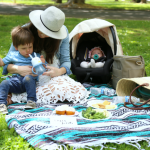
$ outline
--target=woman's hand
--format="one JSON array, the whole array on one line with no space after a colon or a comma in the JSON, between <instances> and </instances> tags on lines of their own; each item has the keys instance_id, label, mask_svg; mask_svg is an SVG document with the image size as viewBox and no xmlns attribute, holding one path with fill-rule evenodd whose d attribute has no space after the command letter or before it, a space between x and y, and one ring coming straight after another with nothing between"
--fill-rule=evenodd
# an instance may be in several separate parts
<instances>
[{"instance_id":1,"label":"woman's hand","mask_svg":"<svg viewBox=\"0 0 150 150\"><path fill-rule=\"evenodd\" d=\"M18 66L18 75L19 73L22 77L23 76L29 75L36 76L38 75L34 75L32 72L32 66Z\"/></svg>"},{"instance_id":2,"label":"woman's hand","mask_svg":"<svg viewBox=\"0 0 150 150\"><path fill-rule=\"evenodd\" d=\"M45 59L43 55L41 55L40 58L43 64L44 62L45 64Z\"/></svg>"},{"instance_id":3,"label":"woman's hand","mask_svg":"<svg viewBox=\"0 0 150 150\"><path fill-rule=\"evenodd\" d=\"M20 74L21 76L32 75L33 76L37 76L33 74L32 71L32 66L19 66L11 64L9 64L7 69L9 73L14 74Z\"/></svg>"},{"instance_id":4,"label":"woman's hand","mask_svg":"<svg viewBox=\"0 0 150 150\"><path fill-rule=\"evenodd\" d=\"M50 71L44 72L43 75L45 75L49 76L53 78L54 77L61 76L61 75L66 73L66 69L64 67L60 68L53 67L49 66L46 66L47 69L50 69Z\"/></svg>"}]
</instances>

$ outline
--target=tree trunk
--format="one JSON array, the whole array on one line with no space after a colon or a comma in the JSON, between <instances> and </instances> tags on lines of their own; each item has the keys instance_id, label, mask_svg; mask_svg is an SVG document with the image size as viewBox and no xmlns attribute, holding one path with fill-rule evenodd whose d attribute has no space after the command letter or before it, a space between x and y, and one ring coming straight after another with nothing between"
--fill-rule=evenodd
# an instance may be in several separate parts
<instances>
[{"instance_id":1,"label":"tree trunk","mask_svg":"<svg viewBox=\"0 0 150 150\"><path fill-rule=\"evenodd\" d=\"M85 0L67 0L67 2L59 5L59 7L65 6L66 7L79 8L85 7L90 5L89 4L85 4Z\"/></svg>"},{"instance_id":2,"label":"tree trunk","mask_svg":"<svg viewBox=\"0 0 150 150\"><path fill-rule=\"evenodd\" d=\"M85 2L85 0L77 0L79 4L84 4Z\"/></svg>"},{"instance_id":3,"label":"tree trunk","mask_svg":"<svg viewBox=\"0 0 150 150\"><path fill-rule=\"evenodd\" d=\"M119 0L114 0L117 1Z\"/></svg>"},{"instance_id":4,"label":"tree trunk","mask_svg":"<svg viewBox=\"0 0 150 150\"><path fill-rule=\"evenodd\" d=\"M147 3L147 0L141 0L141 3Z\"/></svg>"},{"instance_id":5,"label":"tree trunk","mask_svg":"<svg viewBox=\"0 0 150 150\"><path fill-rule=\"evenodd\" d=\"M85 2L85 0L68 0L67 4L68 3L71 4L75 3L80 4L84 4Z\"/></svg>"},{"instance_id":6,"label":"tree trunk","mask_svg":"<svg viewBox=\"0 0 150 150\"><path fill-rule=\"evenodd\" d=\"M137 3L141 2L141 0L133 0L133 2Z\"/></svg>"},{"instance_id":7,"label":"tree trunk","mask_svg":"<svg viewBox=\"0 0 150 150\"><path fill-rule=\"evenodd\" d=\"M62 3L62 0L56 0L56 3Z\"/></svg>"}]
</instances>

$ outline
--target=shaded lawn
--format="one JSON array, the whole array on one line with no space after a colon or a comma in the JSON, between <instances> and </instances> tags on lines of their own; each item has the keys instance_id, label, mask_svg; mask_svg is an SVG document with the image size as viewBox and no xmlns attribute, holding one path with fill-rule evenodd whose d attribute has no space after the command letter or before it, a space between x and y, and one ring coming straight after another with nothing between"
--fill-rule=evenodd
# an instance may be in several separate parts
<instances>
[{"instance_id":1,"label":"shaded lawn","mask_svg":"<svg viewBox=\"0 0 150 150\"><path fill-rule=\"evenodd\" d=\"M87 4L91 4L91 5L100 7L100 9L115 9L132 10L150 10L150 1L147 2L147 4L135 3L131 0L123 0L125 1L121 0L116 1L114 0L86 0L85 3ZM57 3L53 0L16 0L17 5L18 4L33 5L58 5L58 3ZM14 3L14 0L0 0L0 2L9 3ZM62 0L62 3L66 3L68 1L66 0Z\"/></svg>"}]
</instances>

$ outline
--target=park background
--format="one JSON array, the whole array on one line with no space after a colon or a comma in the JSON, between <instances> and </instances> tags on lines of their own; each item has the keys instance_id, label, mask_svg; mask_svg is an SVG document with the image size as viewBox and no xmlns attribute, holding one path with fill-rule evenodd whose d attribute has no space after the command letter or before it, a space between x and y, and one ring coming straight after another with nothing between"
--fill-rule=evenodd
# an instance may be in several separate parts
<instances>
[{"instance_id":1,"label":"park background","mask_svg":"<svg viewBox=\"0 0 150 150\"><path fill-rule=\"evenodd\" d=\"M134 20L130 20L123 18L119 20L109 19L106 20L116 25L118 35L123 49L124 55L134 56L139 55L143 56L145 63L145 67L147 75L150 76L150 35L149 37L150 31L150 20L141 20L141 18ZM62 3L56 3L59 1L45 0L35 0L37 1L29 0L0 0L0 5L5 4L14 6L24 5L28 6L29 5L34 5L47 6L54 5L58 7L64 7L69 9L72 8L81 9L83 8L88 10L92 9L96 9L101 10L101 9L108 10L120 10L122 11L127 10L131 10L146 11L146 12L150 11L150 1L146 1L136 0L135 1L129 0L99 0L62 0ZM11 39L10 32L12 28L18 25L22 25L30 21L27 15L21 15L0 15L0 57L5 57L8 52L11 43ZM0 149L3 150L32 150L36 149L31 146L12 129L8 129L7 125L5 121L5 117L2 115L0 115ZM79 23L84 20L91 19L87 17L88 18L66 18L65 24L68 28L70 33L74 27ZM109 150L112 146L118 150L136 150L135 147L124 144L119 145L111 143L107 143L105 146L109 148L104 148L104 150ZM139 142L143 149L148 150L150 149L146 141ZM4 79L2 73L2 66L0 69L0 83ZM101 147L94 147L95 150L99 150ZM68 150L72 150L74 149L68 146ZM103 16L97 16L97 18L101 18ZM85 150L87 149L80 148L80 150ZM85 3L76 3L80 1Z\"/></svg>"}]
</instances>

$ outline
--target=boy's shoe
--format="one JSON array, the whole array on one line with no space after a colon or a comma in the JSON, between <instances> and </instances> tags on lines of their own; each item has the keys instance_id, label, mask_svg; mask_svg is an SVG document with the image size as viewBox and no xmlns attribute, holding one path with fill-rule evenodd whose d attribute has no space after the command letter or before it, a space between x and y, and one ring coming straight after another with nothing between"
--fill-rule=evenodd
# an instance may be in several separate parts
<instances>
[{"instance_id":1,"label":"boy's shoe","mask_svg":"<svg viewBox=\"0 0 150 150\"><path fill-rule=\"evenodd\" d=\"M34 101L28 100L26 106L25 104L25 109L32 109L36 108L36 103Z\"/></svg>"},{"instance_id":2,"label":"boy's shoe","mask_svg":"<svg viewBox=\"0 0 150 150\"><path fill-rule=\"evenodd\" d=\"M0 113L4 114L8 114L7 107L5 104L0 104Z\"/></svg>"}]
</instances>

